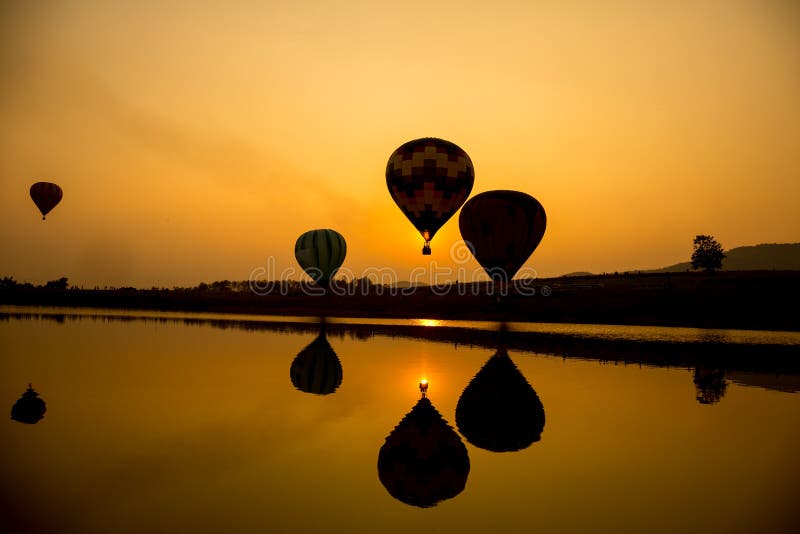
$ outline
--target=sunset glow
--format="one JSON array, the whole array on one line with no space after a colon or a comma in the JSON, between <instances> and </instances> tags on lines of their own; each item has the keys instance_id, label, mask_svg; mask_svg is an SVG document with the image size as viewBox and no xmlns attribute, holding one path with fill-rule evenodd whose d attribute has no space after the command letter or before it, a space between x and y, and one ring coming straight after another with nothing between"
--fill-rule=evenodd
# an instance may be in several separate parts
<instances>
[{"instance_id":1,"label":"sunset glow","mask_svg":"<svg viewBox=\"0 0 800 534\"><path fill-rule=\"evenodd\" d=\"M389 154L409 139L435 135L455 142L469 154L476 169L473 195L492 189L519 189L537 198L547 211L548 231L527 265L543 276L659 267L688 260L694 235L711 233L727 248L760 243L798 241L800 184L800 63L800 13L796 2L749 0L714 2L567 1L554 3L500 2L471 5L452 2L367 3L310 1L295 5L266 2L104 2L80 1L4 2L0 12L0 239L0 275L37 282L65 276L78 285L174 286L224 279L242 280L273 256L278 271L295 266L292 247L298 235L313 228L334 228L348 240L347 268L358 274L371 267L392 267L405 280L414 267L456 266L448 252L460 236L455 215L432 239L432 257L420 256L423 240L388 196L384 173ZM27 192L35 181L56 181L64 190L63 201L42 221ZM465 267L479 269L471 258Z\"/></svg>"}]
</instances>

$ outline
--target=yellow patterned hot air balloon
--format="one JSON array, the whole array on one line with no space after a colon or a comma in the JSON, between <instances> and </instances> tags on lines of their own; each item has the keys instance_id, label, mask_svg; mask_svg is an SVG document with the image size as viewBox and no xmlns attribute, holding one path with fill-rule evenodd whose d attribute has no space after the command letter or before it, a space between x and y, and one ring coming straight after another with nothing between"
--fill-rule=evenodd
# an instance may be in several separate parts
<instances>
[{"instance_id":1,"label":"yellow patterned hot air balloon","mask_svg":"<svg viewBox=\"0 0 800 534\"><path fill-rule=\"evenodd\" d=\"M422 138L405 143L394 151L389 159L386 170L386 181L388 189L395 202L424 238L423 255L431 254L430 243L436 233L461 206L468 197L474 183L474 170L470 158L460 147L448 141L436 138Z\"/></svg>"},{"instance_id":2,"label":"yellow patterned hot air balloon","mask_svg":"<svg viewBox=\"0 0 800 534\"><path fill-rule=\"evenodd\" d=\"M380 481L393 497L406 504L425 508L434 506L441 501L455 497L464 490L470 470L470 463L467 450L460 437L435 408L427 397L427 381L419 383L422 396L415 406L400 422L385 440L378 457L378 473Z\"/></svg>"}]
</instances>

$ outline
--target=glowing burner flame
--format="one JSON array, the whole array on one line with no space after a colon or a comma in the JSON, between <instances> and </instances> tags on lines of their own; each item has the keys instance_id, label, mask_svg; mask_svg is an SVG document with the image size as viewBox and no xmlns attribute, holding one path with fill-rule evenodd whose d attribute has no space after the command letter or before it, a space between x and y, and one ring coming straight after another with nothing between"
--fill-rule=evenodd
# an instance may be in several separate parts
<instances>
[{"instance_id":1,"label":"glowing burner flame","mask_svg":"<svg viewBox=\"0 0 800 534\"><path fill-rule=\"evenodd\" d=\"M428 388L428 383L427 379L422 379L419 384L419 388L423 398L426 397L426 393Z\"/></svg>"}]
</instances>

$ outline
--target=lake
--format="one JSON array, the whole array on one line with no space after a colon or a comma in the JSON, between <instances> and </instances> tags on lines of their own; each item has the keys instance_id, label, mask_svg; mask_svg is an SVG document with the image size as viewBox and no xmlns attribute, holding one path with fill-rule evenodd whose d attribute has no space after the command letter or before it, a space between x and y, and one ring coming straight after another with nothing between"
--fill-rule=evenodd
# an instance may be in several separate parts
<instances>
[{"instance_id":1,"label":"lake","mask_svg":"<svg viewBox=\"0 0 800 534\"><path fill-rule=\"evenodd\" d=\"M113 533L170 532L670 532L800 532L797 483L800 478L800 337L797 333L566 325L507 325L418 320L376 321L300 318L0 307L0 396L8 414L0 425L0 517L8 532ZM46 403L46 412L37 411L37 397Z\"/></svg>"}]
</instances>

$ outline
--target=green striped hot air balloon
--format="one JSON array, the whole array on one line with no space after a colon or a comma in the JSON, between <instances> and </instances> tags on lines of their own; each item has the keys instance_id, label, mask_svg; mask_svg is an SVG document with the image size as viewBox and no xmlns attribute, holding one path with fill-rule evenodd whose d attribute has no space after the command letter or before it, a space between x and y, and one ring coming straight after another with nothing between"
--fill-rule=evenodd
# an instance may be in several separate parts
<instances>
[{"instance_id":1,"label":"green striped hot air balloon","mask_svg":"<svg viewBox=\"0 0 800 534\"><path fill-rule=\"evenodd\" d=\"M343 377L343 371L341 363L326 337L324 330L321 330L318 336L306 347L301 351L293 361L290 368L290 377L293 385L300 391L321 395L331 394L341 385Z\"/></svg>"},{"instance_id":2,"label":"green striped hot air balloon","mask_svg":"<svg viewBox=\"0 0 800 534\"><path fill-rule=\"evenodd\" d=\"M342 235L332 229L316 229L304 233L297 240L295 246L295 256L298 263L309 276L320 286L327 287L330 281L334 276L344 261L346 253L346 242Z\"/></svg>"}]
</instances>

